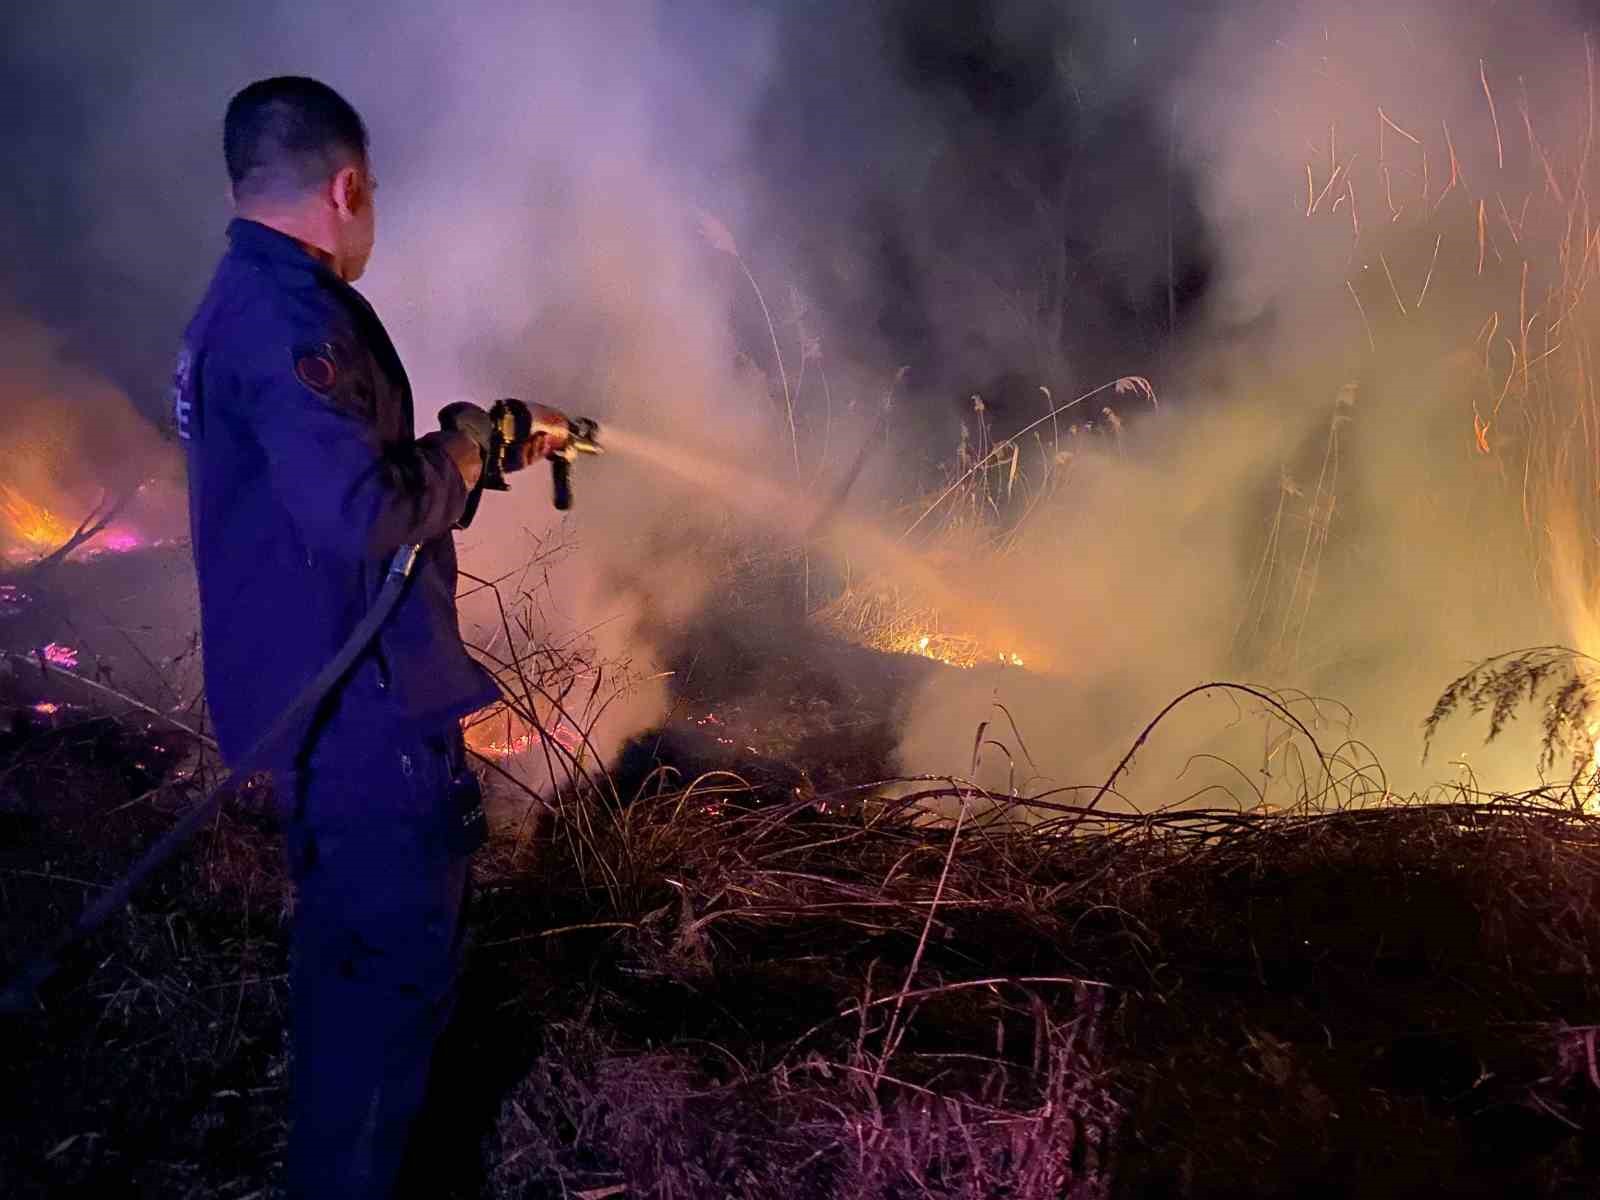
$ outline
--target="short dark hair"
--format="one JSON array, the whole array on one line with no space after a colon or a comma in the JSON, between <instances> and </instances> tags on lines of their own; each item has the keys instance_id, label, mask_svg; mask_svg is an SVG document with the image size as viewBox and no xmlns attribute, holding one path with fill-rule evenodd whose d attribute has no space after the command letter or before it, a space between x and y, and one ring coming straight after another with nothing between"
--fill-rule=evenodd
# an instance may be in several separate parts
<instances>
[{"instance_id":1,"label":"short dark hair","mask_svg":"<svg viewBox=\"0 0 1600 1200\"><path fill-rule=\"evenodd\" d=\"M228 104L224 125L224 156L237 199L298 195L319 185L352 159L365 163L369 139L364 122L353 106L328 85L307 77L281 76L256 81L239 91Z\"/></svg>"}]
</instances>

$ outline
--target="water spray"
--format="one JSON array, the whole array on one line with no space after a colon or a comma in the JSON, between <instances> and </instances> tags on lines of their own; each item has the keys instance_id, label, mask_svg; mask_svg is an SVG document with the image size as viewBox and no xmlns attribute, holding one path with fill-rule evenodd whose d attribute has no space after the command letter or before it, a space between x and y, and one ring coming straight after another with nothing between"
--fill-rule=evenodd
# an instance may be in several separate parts
<instances>
[{"instance_id":1,"label":"water spray","mask_svg":"<svg viewBox=\"0 0 1600 1200\"><path fill-rule=\"evenodd\" d=\"M881 425L865 440L848 470L820 498L810 490L788 486L768 474L742 468L726 458L685 443L667 441L633 431L607 428L607 450L647 462L769 527L793 538L794 545L846 560L856 556L871 559L880 575L926 600L926 607L944 613L958 613L973 628L990 631L984 642L999 641L1000 663L1048 669L1050 657L1033 642L1020 639L1005 605L961 576L952 577L923 551L887 533L870 518L847 511L848 500L873 449L882 442ZM904 650L949 663L954 661L928 649L932 633Z\"/></svg>"}]
</instances>

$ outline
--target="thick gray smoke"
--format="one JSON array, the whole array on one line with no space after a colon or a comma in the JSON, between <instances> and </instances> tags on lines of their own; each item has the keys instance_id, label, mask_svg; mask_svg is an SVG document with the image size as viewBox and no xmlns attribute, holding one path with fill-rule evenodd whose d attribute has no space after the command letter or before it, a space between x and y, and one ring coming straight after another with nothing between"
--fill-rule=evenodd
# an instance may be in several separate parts
<instances>
[{"instance_id":1,"label":"thick gray smoke","mask_svg":"<svg viewBox=\"0 0 1600 1200\"><path fill-rule=\"evenodd\" d=\"M1127 436L1076 452L1068 484L1001 555L953 574L1051 669L999 683L1043 774L1067 783L1095 778L1161 702L1202 677L1228 674L1338 697L1391 765L1416 761L1418 720L1452 673L1483 653L1560 634L1540 591L1521 512L1507 500L1511 461L1473 448L1484 372L1471 335L1503 296L1477 287L1476 200L1512 211L1494 234L1496 288L1514 263L1515 206L1539 189L1520 129L1518 75L1546 144L1569 156L1586 111L1578 27L1552 2L1531 13L1491 3L1070 5L1033 0L782 3L202 4L169 0L122 9L72 4L6 15L0 98L14 117L4 199L5 301L27 315L6 338L53 338L75 371L95 371L154 423L180 327L220 249L227 208L217 132L228 95L253 77L315 74L342 90L368 117L381 184L379 249L363 287L388 323L411 373L423 423L444 402L519 394L792 477L790 433L770 339L786 352L798 438L862 429L903 364L885 455L860 491L898 494L925 461L951 457L975 392L1000 437L1042 415L1041 385L1060 401L1117 376L1149 376L1161 407L1115 399ZM584 463L570 554L551 570L545 617L647 681L662 669L658 631L686 618L724 578L702 547L738 504L635 462ZM976 675L946 679L912 703L903 754L907 770L960 771L996 681ZM467 570L497 578L559 535L539 480L524 480L462 539ZM1197 749L1238 751L1215 704L1177 732L1169 768ZM608 746L660 715L659 678L609 714ZM1436 209L1440 242L1394 215L1402 191ZM1480 85L1479 59L1499 90L1503 167ZM48 403L114 405L63 378ZM492 642L496 624L481 602L468 609L469 637ZM740 261L700 222L704 212L732 231ZM766 290L773 330L747 282L745 266ZM1403 131L1379 143L1378 105ZM1451 142L1464 182L1448 196Z\"/></svg>"}]
</instances>

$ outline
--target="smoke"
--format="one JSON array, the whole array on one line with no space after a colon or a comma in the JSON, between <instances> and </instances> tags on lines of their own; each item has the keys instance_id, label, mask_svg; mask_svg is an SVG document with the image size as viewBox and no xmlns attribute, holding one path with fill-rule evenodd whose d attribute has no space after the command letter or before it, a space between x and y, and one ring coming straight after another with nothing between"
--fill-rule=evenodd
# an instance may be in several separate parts
<instances>
[{"instance_id":1,"label":"smoke","mask_svg":"<svg viewBox=\"0 0 1600 1200\"><path fill-rule=\"evenodd\" d=\"M768 254L814 303L833 362L870 392L903 363L917 416L899 431L935 454L948 452L969 394L981 390L1003 434L1035 415L1036 383L1064 398L1112 376L1155 372L1164 347L1198 315L1214 265L1214 249L1198 209L1198 181L1190 165L1174 156L1167 98L1171 72L1202 25L1191 5L1076 6L1023 0L895 0L870 5L783 6L771 81L754 115L755 144L764 148L747 183L751 209L773 244Z\"/></svg>"},{"instance_id":2,"label":"smoke","mask_svg":"<svg viewBox=\"0 0 1600 1200\"><path fill-rule=\"evenodd\" d=\"M225 100L248 80L275 73L312 73L338 86L367 116L381 185L379 250L362 287L384 317L410 370L422 429L446 402L517 394L641 430L671 429L712 445L761 445L756 423L769 414L730 338L726 274L707 267L716 255L699 236L694 215L702 205L733 214L738 204L696 171L733 153L745 114L725 97L713 104L669 44L664 25L692 42L691 30L652 4L415 6L282 4L210 6L166 2L117 16L65 10L8 20L11 89L19 96L62 95L58 114L29 108L23 135L40 169L13 184L8 206L23 219L9 285L20 301L64 330L70 351L125 382L151 423L163 421L164 387L180 330L218 251L227 214L218 135ZM463 567L514 594L536 545L576 547L534 589L550 640L582 647L585 660L643 682L607 712L603 751L660 714L664 692L651 633L691 610L711 575L697 560L694 532L714 506L673 482L597 464L578 473L578 516L559 528L550 509L548 479L522 477L510 497L491 497L462 543ZM716 13L718 52L759 75L765 47L760 20ZM496 608L481 596L465 607L464 633L474 644L492 644L502 632ZM99 392L63 389L63 426L107 413L116 403ZM47 403L26 404L30 424L49 420ZM84 453L91 473L110 469L109 456Z\"/></svg>"},{"instance_id":3,"label":"smoke","mask_svg":"<svg viewBox=\"0 0 1600 1200\"><path fill-rule=\"evenodd\" d=\"M423 416L448 400L516 394L630 430L670 432L678 442L725 449L764 446L766 402L740 364L729 326L727 284L695 222L700 205L720 203L693 166L729 152L739 113L710 106L669 52L653 7L627 4L592 8L475 8L445 28L428 126L381 144L404 144L398 200L381 214L384 241L398 251L374 269L371 290L401 341ZM578 646L587 668L567 708L603 756L666 712L666 638L695 610L716 574L703 549L720 503L640 463L604 459L578 464L575 516L558 527L542 470L520 478L508 497L490 497L473 528L459 539L464 568L484 578L516 577L534 541L571 546L558 566L534 580L541 638ZM494 644L502 631L499 609L480 600L464 605L464 634L473 645ZM720 27L760 56L760 37L728 20Z\"/></svg>"},{"instance_id":4,"label":"smoke","mask_svg":"<svg viewBox=\"0 0 1600 1200\"><path fill-rule=\"evenodd\" d=\"M1534 784L1536 728L1482 747L1483 725L1460 719L1445 726L1428 767L1419 766L1423 720L1445 684L1476 660L1503 649L1581 638L1594 621L1581 595L1593 517L1582 359L1587 311L1558 302L1574 293L1588 228L1571 203L1592 134L1592 71L1580 29L1558 6L1424 5L1252 6L1214 24L1203 49L1152 101L1169 105L1219 253L1215 280L1165 388L1162 413L1142 424L1134 469L1103 450L990 580L1061 666L1061 678L940 681L916 700L904 756L923 770L965 772L979 722L1006 729L993 699L1017 716L1032 755L1014 770L1074 785L1102 782L1146 719L1187 685L1222 677L1281 688L1330 748L1383 767L1371 778L1400 791L1459 776L1502 788ZM1236 797L1292 798L1304 768L1285 761L1286 727L1222 692L1193 700L1160 728L1122 788L1146 805L1223 787ZM990 751L985 780L1005 786L1014 768Z\"/></svg>"},{"instance_id":5,"label":"smoke","mask_svg":"<svg viewBox=\"0 0 1600 1200\"><path fill-rule=\"evenodd\" d=\"M905 365L883 436L900 455L874 460L857 496L898 497L982 421L1001 437L1116 376L1149 376L1161 403L1095 400L1066 419L1116 428L1050 447L1065 480L1006 545L954 565L918 559L888 524L853 539L853 568L935 587L951 614L1002 628L1042 671L946 675L909 703L901 757L907 770L965 773L974 731L1001 698L1027 741L1030 775L1093 782L1162 702L1203 678L1232 677L1343 701L1398 783L1417 758L1419 723L1442 685L1480 655L1565 633L1541 585L1548 549L1528 532L1522 481L1538 423L1503 404L1528 260L1536 297L1560 274L1558 217L1537 145L1570 177L1589 115L1580 27L1552 0L1532 11L1489 3L1066 6L1037 0L772 3L200 4L169 0L110 13L73 5L6 17L3 88L20 169L4 182L7 298L59 341L55 356L106 377L151 423L160 422L172 349L220 248L227 209L217 127L228 96L249 79L288 71L326 78L366 114L381 182L379 249L362 287L384 317L410 370L422 426L447 401L519 394L818 493ZM726 586L729 514L777 506L621 458L580 465L576 517L559 525L536 478L489 502L461 543L466 570L511 579L538 546L570 546L534 578L543 630L637 681L599 731L607 750L663 713L671 635ZM1274 736L1214 697L1186 707L1141 760L1148 779L1169 781L1196 751L1226 753L1275 778L1286 768ZM500 616L481 594L464 611L468 640L494 644ZM1490 769L1473 730L1454 728L1438 755ZM118 392L72 386L60 402L97 420ZM702 212L731 230L734 255L703 234ZM1337 741L1337 707L1299 705ZM1505 773L1528 761L1524 747L1504 750Z\"/></svg>"},{"instance_id":6,"label":"smoke","mask_svg":"<svg viewBox=\"0 0 1600 1200\"><path fill-rule=\"evenodd\" d=\"M65 355L59 337L22 314L0 309L0 337L7 350L0 368L0 391L9 412L8 449L0 473L0 557L31 557L58 548L91 513L120 504L123 516L107 530L107 540L123 545L177 536L185 526L181 503L181 470L176 455L162 442L154 428L140 417L124 393L93 368Z\"/></svg>"}]
</instances>

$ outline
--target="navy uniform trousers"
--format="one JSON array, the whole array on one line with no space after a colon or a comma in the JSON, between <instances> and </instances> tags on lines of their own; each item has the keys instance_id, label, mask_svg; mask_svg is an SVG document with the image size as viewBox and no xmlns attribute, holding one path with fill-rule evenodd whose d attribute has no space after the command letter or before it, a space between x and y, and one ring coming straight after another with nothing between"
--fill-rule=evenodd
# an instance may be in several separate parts
<instances>
[{"instance_id":1,"label":"navy uniform trousers","mask_svg":"<svg viewBox=\"0 0 1600 1200\"><path fill-rule=\"evenodd\" d=\"M370 736L355 744L319 744L310 765L280 780L289 871L296 893L291 933L291 1123L286 1168L287 1191L292 1200L363 1200L394 1195L412 1126L424 1097L434 1046L451 1013L461 958L470 853L483 841L483 816L476 781L466 769L459 729L432 736Z\"/></svg>"}]
</instances>

